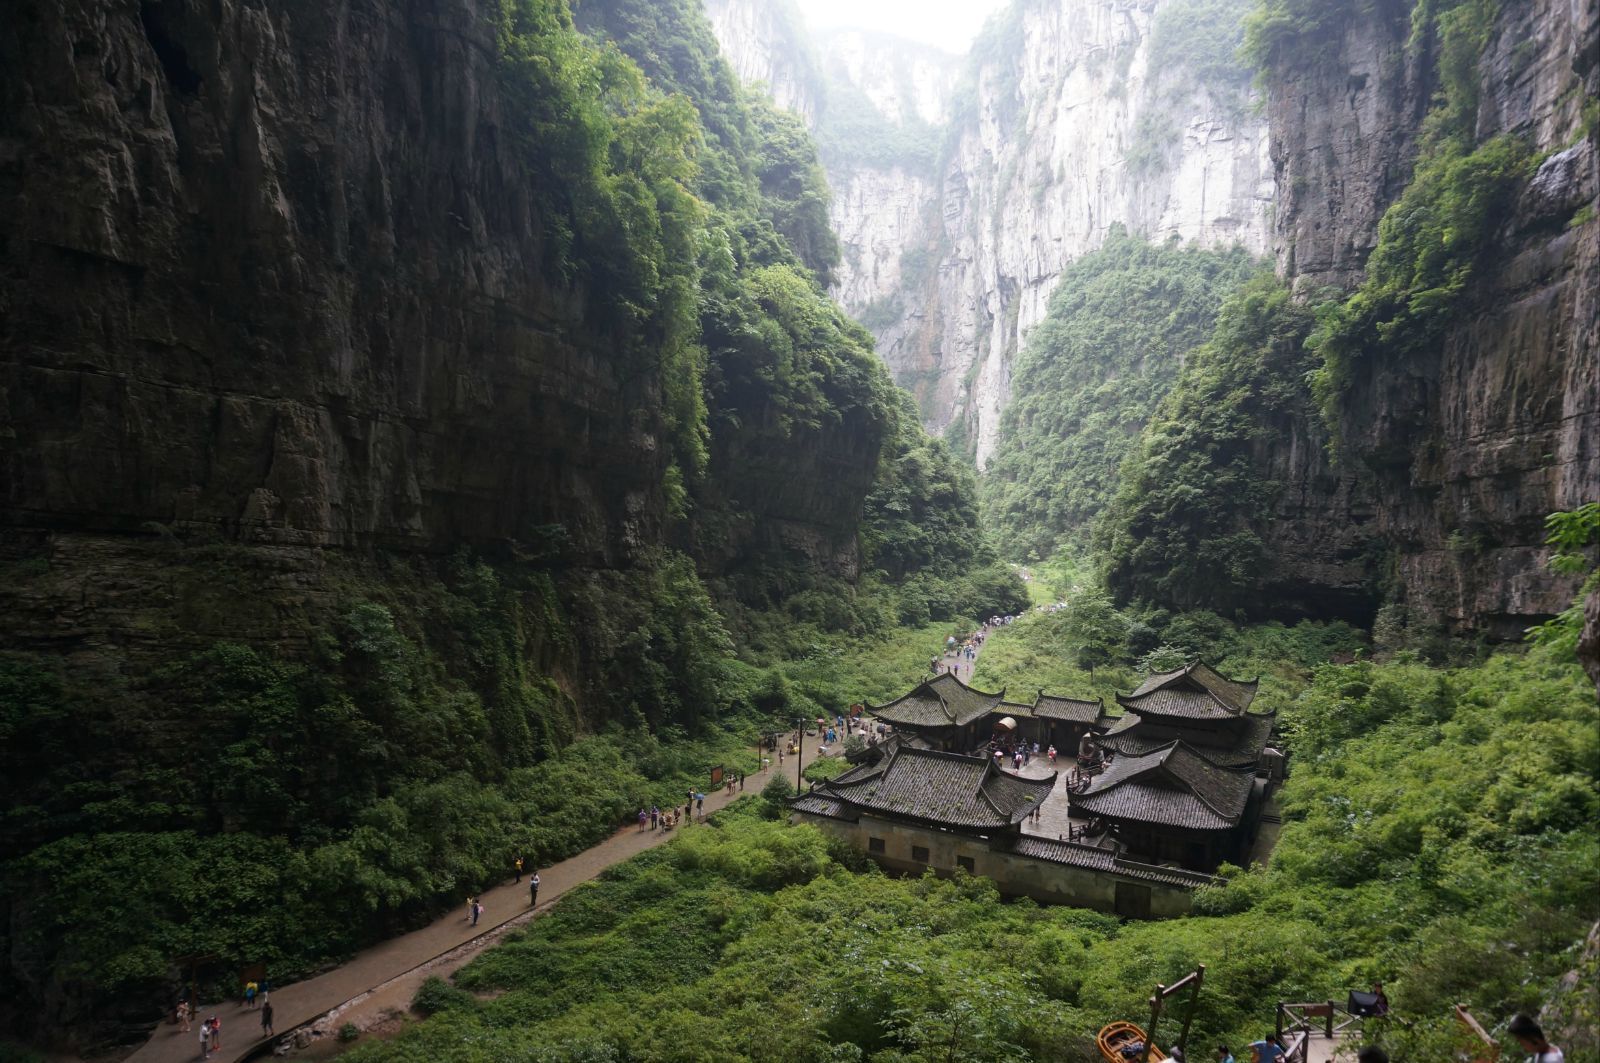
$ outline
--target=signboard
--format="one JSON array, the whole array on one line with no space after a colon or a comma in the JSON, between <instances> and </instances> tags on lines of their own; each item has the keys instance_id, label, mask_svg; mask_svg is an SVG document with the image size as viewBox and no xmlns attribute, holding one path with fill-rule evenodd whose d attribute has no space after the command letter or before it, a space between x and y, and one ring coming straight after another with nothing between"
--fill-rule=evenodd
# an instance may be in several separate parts
<instances>
[{"instance_id":1,"label":"signboard","mask_svg":"<svg viewBox=\"0 0 1600 1063\"><path fill-rule=\"evenodd\" d=\"M721 766L711 768L710 779L712 788L717 788L723 785L725 777L725 768Z\"/></svg>"}]
</instances>

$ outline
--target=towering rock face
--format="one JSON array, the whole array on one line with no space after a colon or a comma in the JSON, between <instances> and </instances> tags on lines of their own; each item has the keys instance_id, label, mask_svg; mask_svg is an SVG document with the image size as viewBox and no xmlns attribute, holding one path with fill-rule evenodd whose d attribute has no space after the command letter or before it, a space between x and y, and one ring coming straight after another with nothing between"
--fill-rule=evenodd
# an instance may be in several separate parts
<instances>
[{"instance_id":1,"label":"towering rock face","mask_svg":"<svg viewBox=\"0 0 1600 1063\"><path fill-rule=\"evenodd\" d=\"M1595 127L1584 128L1583 101L1600 93L1600 5L1591 0L1532 0L1501 5L1478 69L1477 142L1510 133L1544 158L1496 232L1495 254L1474 279L1464 312L1424 354L1366 358L1337 405L1343 462L1371 488L1370 531L1396 558L1396 576L1414 613L1447 625L1514 636L1532 619L1557 612L1569 605L1573 583L1546 570L1543 516L1600 498L1600 224L1594 213L1600 182ZM1273 240L1282 271L1303 292L1358 282L1377 239L1378 220L1409 182L1424 116L1438 86L1433 49L1407 45L1411 4L1396 0L1348 21L1311 48L1315 62L1279 64L1269 84L1274 163L1281 200Z\"/></svg>"},{"instance_id":2,"label":"towering rock face","mask_svg":"<svg viewBox=\"0 0 1600 1063\"><path fill-rule=\"evenodd\" d=\"M724 55L742 82L763 84L777 106L798 114L812 125L820 108L821 76L794 7L776 0L705 0L705 8Z\"/></svg>"},{"instance_id":3,"label":"towering rock face","mask_svg":"<svg viewBox=\"0 0 1600 1063\"><path fill-rule=\"evenodd\" d=\"M936 127L929 114L883 113L891 127L930 138L924 150L886 158L830 149L824 114L822 138L834 200L832 217L844 254L835 293L876 335L880 352L900 382L918 394L928 428L964 437L982 465L993 449L1001 412L1009 397L1010 362L1023 336L1043 317L1048 295L1065 264L1098 246L1113 223L1156 240L1174 236L1215 247L1240 243L1255 251L1267 250L1272 186L1264 123L1251 109L1246 76L1215 56L1196 55L1185 38L1185 18L1195 7L1183 0L1019 0L992 24L968 59L966 77L946 76L948 116ZM902 98L907 63L887 42L875 41L875 62L834 62L835 52L848 57L847 41L824 50L830 99L841 79L875 102ZM736 55L744 40L725 35L722 46Z\"/></svg>"},{"instance_id":4,"label":"towering rock face","mask_svg":"<svg viewBox=\"0 0 1600 1063\"><path fill-rule=\"evenodd\" d=\"M0 35L0 198L12 220L0 251L0 406L8 426L0 445L5 524L80 531L207 530L267 543L440 549L452 544L529 540L544 525L563 524L584 555L603 562L658 537L661 513L656 381L616 361L606 327L585 314L591 294L552 282L539 212L515 152L504 148L514 126L495 79L493 26L477 3L385 4L357 10L310 5L197 4L154 0L131 5L28 3L13 11Z\"/></svg>"},{"instance_id":5,"label":"towering rock face","mask_svg":"<svg viewBox=\"0 0 1600 1063\"><path fill-rule=\"evenodd\" d=\"M775 388L753 385L726 400L742 427L713 434L712 467L693 529L667 517L668 442L659 354L551 235L549 183L530 178L527 101L509 87L499 61L494 4L473 0L356 5L146 0L127 4L21 2L0 26L0 200L9 218L0 246L0 559L79 573L89 588L66 608L52 590L20 604L20 580L0 580L0 644L121 638L129 626L112 601L119 585L149 604L166 600L158 554L128 556L118 541L229 541L260 550L286 573L272 594L295 595L320 580L320 549L544 556L555 544L567 565L623 568L669 540L695 553L708 573L778 561L850 579L859 571L858 526L885 429L874 382L840 383L828 399L851 413L831 428L782 429ZM218 628L213 610L194 636L278 640L271 624Z\"/></svg>"}]
</instances>

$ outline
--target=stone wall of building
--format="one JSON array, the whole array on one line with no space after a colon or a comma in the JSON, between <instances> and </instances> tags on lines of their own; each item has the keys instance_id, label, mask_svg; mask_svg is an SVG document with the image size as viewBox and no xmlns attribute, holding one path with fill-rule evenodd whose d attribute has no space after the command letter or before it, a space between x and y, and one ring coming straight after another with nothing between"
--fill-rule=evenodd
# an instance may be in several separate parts
<instances>
[{"instance_id":1,"label":"stone wall of building","mask_svg":"<svg viewBox=\"0 0 1600 1063\"><path fill-rule=\"evenodd\" d=\"M1042 903L1069 905L1116 913L1118 888L1149 889L1149 916L1162 919L1190 913L1192 892L1182 887L1093 869L1081 868L998 850L987 839L912 826L864 815L856 823L796 812L791 821L809 823L861 849L888 870L919 875L930 868L945 877L962 868L990 880L1007 896L1026 896ZM872 851L871 840L882 839L882 852ZM926 860L915 849L926 849Z\"/></svg>"}]
</instances>

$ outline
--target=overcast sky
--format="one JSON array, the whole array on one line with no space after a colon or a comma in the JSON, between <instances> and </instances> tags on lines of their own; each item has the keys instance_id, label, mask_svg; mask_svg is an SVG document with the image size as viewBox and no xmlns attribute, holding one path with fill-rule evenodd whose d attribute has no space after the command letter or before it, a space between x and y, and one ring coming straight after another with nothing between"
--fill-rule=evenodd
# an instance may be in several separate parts
<instances>
[{"instance_id":1,"label":"overcast sky","mask_svg":"<svg viewBox=\"0 0 1600 1063\"><path fill-rule=\"evenodd\" d=\"M812 30L819 30L848 26L887 32L935 45L955 53L965 52L987 16L1004 5L1008 0L796 0Z\"/></svg>"}]
</instances>

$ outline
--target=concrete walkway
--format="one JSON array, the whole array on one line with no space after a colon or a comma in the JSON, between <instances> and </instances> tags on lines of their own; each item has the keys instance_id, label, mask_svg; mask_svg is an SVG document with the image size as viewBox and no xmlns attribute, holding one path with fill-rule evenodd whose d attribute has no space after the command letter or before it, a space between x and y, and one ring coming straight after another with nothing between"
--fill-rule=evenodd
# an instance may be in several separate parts
<instances>
[{"instance_id":1,"label":"concrete walkway","mask_svg":"<svg viewBox=\"0 0 1600 1063\"><path fill-rule=\"evenodd\" d=\"M507 882L482 894L483 914L475 928L465 916L465 901L429 926L375 945L325 974L273 989L270 997L278 1037L480 938L485 945L499 927L529 914L529 894L526 879L521 884ZM542 912L569 890L598 876L601 872L681 833L703 828L697 822L666 832L623 828L601 843L565 861L542 869L538 910ZM233 1063L261 1050L277 1039L263 1036L259 1009L247 1010L238 1001L201 1006L197 1018L220 1017L223 1048L210 1055L211 1063ZM198 1020L187 1034L168 1021L159 1025L146 1044L127 1057L128 1063L173 1063L199 1059ZM706 814L722 809L740 796L755 795L779 769L790 779L815 759L816 737L805 738L801 758L786 755L784 762L747 776L745 791L706 793Z\"/></svg>"}]
</instances>

